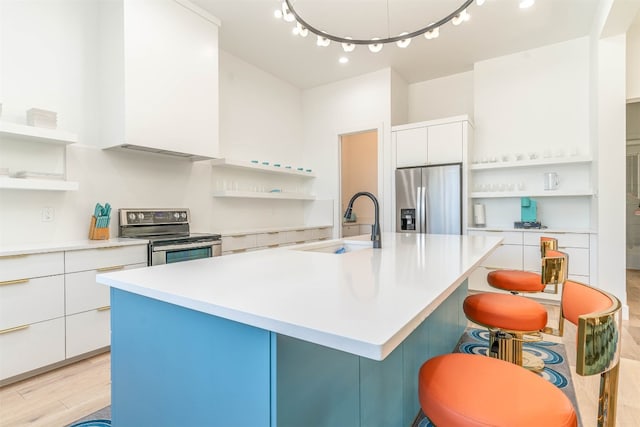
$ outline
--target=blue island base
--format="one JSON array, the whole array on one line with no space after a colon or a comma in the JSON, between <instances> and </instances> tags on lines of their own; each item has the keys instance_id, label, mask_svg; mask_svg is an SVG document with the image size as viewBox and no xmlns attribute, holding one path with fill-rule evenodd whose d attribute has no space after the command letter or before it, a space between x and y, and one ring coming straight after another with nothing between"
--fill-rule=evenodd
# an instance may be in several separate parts
<instances>
[{"instance_id":1,"label":"blue island base","mask_svg":"<svg viewBox=\"0 0 640 427\"><path fill-rule=\"evenodd\" d=\"M112 356L112 422L117 427L151 426L156 427L196 426L247 427L409 427L419 410L417 387L418 370L424 361L436 355L451 352L465 329L466 320L461 308L468 291L466 281L451 295L383 361L376 361L116 289L111 288Z\"/></svg>"}]
</instances>

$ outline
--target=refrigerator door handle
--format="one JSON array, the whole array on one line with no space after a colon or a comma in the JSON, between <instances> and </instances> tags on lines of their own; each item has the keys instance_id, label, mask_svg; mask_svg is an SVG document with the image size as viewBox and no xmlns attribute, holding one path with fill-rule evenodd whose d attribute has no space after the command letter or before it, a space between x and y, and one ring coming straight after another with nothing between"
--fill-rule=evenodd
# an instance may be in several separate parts
<instances>
[{"instance_id":1,"label":"refrigerator door handle","mask_svg":"<svg viewBox=\"0 0 640 427\"><path fill-rule=\"evenodd\" d=\"M420 207L421 213L420 219L421 223L421 233L429 233L428 226L428 219L427 192L427 188L423 186L421 189Z\"/></svg>"},{"instance_id":2,"label":"refrigerator door handle","mask_svg":"<svg viewBox=\"0 0 640 427\"><path fill-rule=\"evenodd\" d=\"M431 231L428 226L429 224L429 207L428 202L427 187L422 187L422 206L424 226L423 227L423 233L428 233Z\"/></svg>"},{"instance_id":3,"label":"refrigerator door handle","mask_svg":"<svg viewBox=\"0 0 640 427\"><path fill-rule=\"evenodd\" d=\"M418 234L422 232L422 222L421 217L422 219L421 202L421 187L417 186L419 187L416 187L416 209L415 226L415 230Z\"/></svg>"}]
</instances>

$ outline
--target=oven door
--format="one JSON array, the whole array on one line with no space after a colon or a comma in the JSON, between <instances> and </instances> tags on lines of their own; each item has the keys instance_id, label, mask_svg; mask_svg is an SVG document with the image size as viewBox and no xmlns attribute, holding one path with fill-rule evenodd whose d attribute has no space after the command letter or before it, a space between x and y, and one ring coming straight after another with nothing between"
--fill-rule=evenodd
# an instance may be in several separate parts
<instances>
[{"instance_id":1,"label":"oven door","mask_svg":"<svg viewBox=\"0 0 640 427\"><path fill-rule=\"evenodd\" d=\"M211 257L217 256L221 255L221 241L210 242L177 243L166 245L150 245L149 265L156 265L173 263Z\"/></svg>"}]
</instances>

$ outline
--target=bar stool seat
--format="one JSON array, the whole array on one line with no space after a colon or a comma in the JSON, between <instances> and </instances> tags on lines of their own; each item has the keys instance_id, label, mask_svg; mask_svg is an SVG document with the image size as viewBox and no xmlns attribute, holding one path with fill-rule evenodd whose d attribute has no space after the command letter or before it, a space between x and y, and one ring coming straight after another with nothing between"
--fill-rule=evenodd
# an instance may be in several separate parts
<instances>
[{"instance_id":1,"label":"bar stool seat","mask_svg":"<svg viewBox=\"0 0 640 427\"><path fill-rule=\"evenodd\" d=\"M463 309L467 317L475 323L493 328L497 328L510 331L520 331L529 332L542 330L547 325L547 312L543 305L536 302L520 296L507 294L487 293L468 295L463 304Z\"/></svg>"},{"instance_id":2,"label":"bar stool seat","mask_svg":"<svg viewBox=\"0 0 640 427\"><path fill-rule=\"evenodd\" d=\"M421 366L419 377L419 401L424 412L436 426L517 426L521 427L540 426L568 427L577 425L576 413L569 399L560 389L541 377L516 365L497 359L476 355L458 353L439 356L431 359Z\"/></svg>"},{"instance_id":3,"label":"bar stool seat","mask_svg":"<svg viewBox=\"0 0 640 427\"><path fill-rule=\"evenodd\" d=\"M488 284L495 288L512 292L542 292L546 286L542 282L541 275L536 273L518 270L496 270L490 272L487 276L487 280Z\"/></svg>"}]
</instances>

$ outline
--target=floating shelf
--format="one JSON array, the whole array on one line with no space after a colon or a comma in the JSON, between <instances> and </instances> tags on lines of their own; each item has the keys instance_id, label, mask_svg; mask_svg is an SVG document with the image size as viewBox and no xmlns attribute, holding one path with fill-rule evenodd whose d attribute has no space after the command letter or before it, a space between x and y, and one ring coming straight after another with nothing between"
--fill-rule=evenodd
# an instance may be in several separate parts
<instances>
[{"instance_id":1,"label":"floating shelf","mask_svg":"<svg viewBox=\"0 0 640 427\"><path fill-rule=\"evenodd\" d=\"M221 158L223 159L215 159L211 161L212 167L230 168L248 170L283 175L288 175L309 178L315 178L315 174L311 172L300 171L292 169L287 169L283 167L276 167L272 165L264 165L257 163L253 163L249 161L235 160Z\"/></svg>"},{"instance_id":2,"label":"floating shelf","mask_svg":"<svg viewBox=\"0 0 640 427\"><path fill-rule=\"evenodd\" d=\"M291 193L281 192L275 193L240 191L217 191L213 193L214 197L243 198L256 198L269 199L292 200L315 200L316 196L311 194Z\"/></svg>"},{"instance_id":3,"label":"floating shelf","mask_svg":"<svg viewBox=\"0 0 640 427\"><path fill-rule=\"evenodd\" d=\"M526 167L559 165L568 164L584 164L592 162L592 158L583 156L577 157L548 158L528 160L505 162L477 163L471 165L470 170L487 170L502 169Z\"/></svg>"},{"instance_id":4,"label":"floating shelf","mask_svg":"<svg viewBox=\"0 0 640 427\"><path fill-rule=\"evenodd\" d=\"M32 179L20 178L0 177L0 189L38 190L51 191L77 191L79 187L78 182L59 180Z\"/></svg>"},{"instance_id":5,"label":"floating shelf","mask_svg":"<svg viewBox=\"0 0 640 427\"><path fill-rule=\"evenodd\" d=\"M25 140L58 145L66 145L76 143L78 140L77 134L56 129L50 129L24 125L13 123L0 121L0 136L14 139Z\"/></svg>"},{"instance_id":6,"label":"floating shelf","mask_svg":"<svg viewBox=\"0 0 640 427\"><path fill-rule=\"evenodd\" d=\"M515 191L497 192L471 192L471 198L506 198L529 197L576 197L593 196L594 194L593 190L577 191L559 191L556 190L552 191L541 191L533 192L521 191L513 192Z\"/></svg>"}]
</instances>

